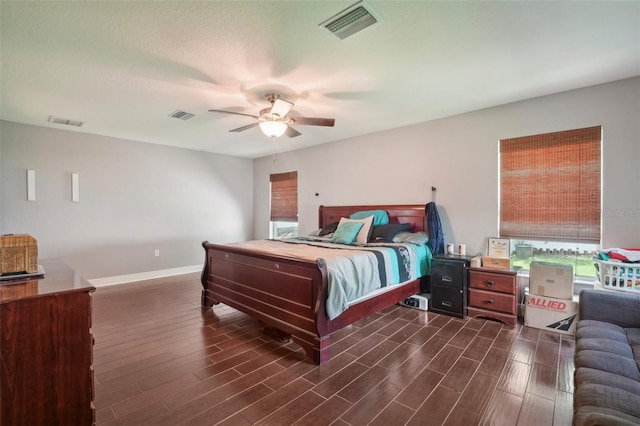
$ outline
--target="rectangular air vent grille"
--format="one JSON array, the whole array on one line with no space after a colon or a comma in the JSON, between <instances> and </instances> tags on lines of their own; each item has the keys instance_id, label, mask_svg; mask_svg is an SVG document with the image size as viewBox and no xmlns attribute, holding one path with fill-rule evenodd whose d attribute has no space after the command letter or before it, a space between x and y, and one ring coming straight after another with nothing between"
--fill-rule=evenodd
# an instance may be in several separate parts
<instances>
[{"instance_id":1,"label":"rectangular air vent grille","mask_svg":"<svg viewBox=\"0 0 640 426\"><path fill-rule=\"evenodd\" d=\"M83 122L78 120L74 120L63 118L53 116L49 116L48 121L48 122L56 124L80 127L83 125Z\"/></svg>"},{"instance_id":2,"label":"rectangular air vent grille","mask_svg":"<svg viewBox=\"0 0 640 426\"><path fill-rule=\"evenodd\" d=\"M181 120L186 121L196 116L194 114L179 110L177 110L168 115L170 116L168 117L176 118Z\"/></svg>"},{"instance_id":3,"label":"rectangular air vent grille","mask_svg":"<svg viewBox=\"0 0 640 426\"><path fill-rule=\"evenodd\" d=\"M335 36L341 40L358 32L382 20L379 16L365 1L360 1L339 13L328 20L320 24L320 27L324 28L329 31Z\"/></svg>"}]
</instances>

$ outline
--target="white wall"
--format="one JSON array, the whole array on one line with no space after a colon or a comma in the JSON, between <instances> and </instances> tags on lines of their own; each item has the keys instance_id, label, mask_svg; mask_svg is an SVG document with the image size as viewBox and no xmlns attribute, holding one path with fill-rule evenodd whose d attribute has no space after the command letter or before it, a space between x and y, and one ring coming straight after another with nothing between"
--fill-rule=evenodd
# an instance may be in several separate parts
<instances>
[{"instance_id":1,"label":"white wall","mask_svg":"<svg viewBox=\"0 0 640 426\"><path fill-rule=\"evenodd\" d=\"M3 233L28 233L38 240L39 258L63 257L87 279L120 276L203 264L205 255L200 242L208 240L222 243L250 239L253 234L253 196L252 161L244 159L158 145L2 121L0 125L1 145L1 229ZM36 169L36 202L26 202L26 169ZM80 173L80 203L71 202L71 172ZM156 249L160 250L160 257L153 256Z\"/></svg>"},{"instance_id":2,"label":"white wall","mask_svg":"<svg viewBox=\"0 0 640 426\"><path fill-rule=\"evenodd\" d=\"M278 155L275 162L269 156L254 161L254 226L256 239L268 237L269 208L269 173L297 170L299 182L299 220L301 233L307 233L318 227L317 209L319 205L425 203L432 200L431 185L437 188L435 195L444 229L446 242L465 243L469 254L485 251L487 237L498 235L498 143L501 139L599 125L603 126L603 196L602 247L640 247L640 77L528 100Z\"/></svg>"}]
</instances>

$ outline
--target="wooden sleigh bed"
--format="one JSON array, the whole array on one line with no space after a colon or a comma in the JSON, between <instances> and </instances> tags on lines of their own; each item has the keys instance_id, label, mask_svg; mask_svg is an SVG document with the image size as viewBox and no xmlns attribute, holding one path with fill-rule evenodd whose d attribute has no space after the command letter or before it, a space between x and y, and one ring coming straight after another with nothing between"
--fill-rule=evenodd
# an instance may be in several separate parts
<instances>
[{"instance_id":1,"label":"wooden sleigh bed","mask_svg":"<svg viewBox=\"0 0 640 426\"><path fill-rule=\"evenodd\" d=\"M203 286L202 304L205 308L221 302L251 316L281 333L282 337L290 337L303 348L309 357L318 365L329 361L330 334L344 327L391 306L421 291L420 281L429 278L424 277L402 284L394 285L384 292L353 305L331 321L325 308L328 287L327 266L323 258L312 261L248 250L232 246L215 244L205 241L203 245L206 255L201 281ZM384 210L399 223L410 223L415 231L428 231L424 205L372 205L368 206L319 206L319 224L321 228L359 211L372 210Z\"/></svg>"}]
</instances>

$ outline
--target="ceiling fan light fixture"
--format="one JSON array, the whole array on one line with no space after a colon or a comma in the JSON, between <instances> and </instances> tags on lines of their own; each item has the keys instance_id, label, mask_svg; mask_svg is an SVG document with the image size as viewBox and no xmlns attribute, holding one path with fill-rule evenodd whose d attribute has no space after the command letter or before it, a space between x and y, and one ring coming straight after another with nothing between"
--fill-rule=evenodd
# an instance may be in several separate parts
<instances>
[{"instance_id":1,"label":"ceiling fan light fixture","mask_svg":"<svg viewBox=\"0 0 640 426\"><path fill-rule=\"evenodd\" d=\"M303 125L333 127L336 120L332 118L310 117L291 117L287 115L295 104L291 102L281 99L279 95L271 92L265 94L265 95L271 106L260 110L259 115L254 115L231 111L213 109L209 109L209 112L215 112L245 116L251 117L257 121L254 123L230 130L228 132L241 132L258 126L264 134L273 140L285 134L290 138L294 138L302 134L290 125Z\"/></svg>"},{"instance_id":2,"label":"ceiling fan light fixture","mask_svg":"<svg viewBox=\"0 0 640 426\"><path fill-rule=\"evenodd\" d=\"M262 132L267 136L273 138L282 136L284 134L288 127L286 123L279 121L274 121L268 120L262 121L262 120L258 123Z\"/></svg>"}]
</instances>

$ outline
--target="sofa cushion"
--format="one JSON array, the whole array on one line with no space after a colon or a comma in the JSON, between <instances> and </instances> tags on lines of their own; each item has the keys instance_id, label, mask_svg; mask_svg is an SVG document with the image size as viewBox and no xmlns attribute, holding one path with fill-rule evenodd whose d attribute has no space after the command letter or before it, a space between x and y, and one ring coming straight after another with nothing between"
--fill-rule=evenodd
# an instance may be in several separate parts
<instances>
[{"instance_id":1,"label":"sofa cushion","mask_svg":"<svg viewBox=\"0 0 640 426\"><path fill-rule=\"evenodd\" d=\"M606 356L599 360L597 355L581 356L581 362L585 362L584 366L603 369L618 374L622 371L626 371L625 375L636 380L640 380L640 328L624 328L617 325L601 321L591 320L580 320L576 328L576 357L583 351L593 351L612 355L607 358ZM635 368L631 367L629 361L619 361L623 364L617 366L612 364L618 355L633 360Z\"/></svg>"},{"instance_id":2,"label":"sofa cushion","mask_svg":"<svg viewBox=\"0 0 640 426\"><path fill-rule=\"evenodd\" d=\"M591 383L582 383L576 390L574 394L574 402L580 413L593 412L615 414L617 417L632 421L640 419L640 396L617 387Z\"/></svg>"},{"instance_id":3,"label":"sofa cushion","mask_svg":"<svg viewBox=\"0 0 640 426\"><path fill-rule=\"evenodd\" d=\"M603 352L621 355L631 359L634 358L632 348L626 343L618 341L614 341L604 338L581 338L576 343L575 351L590 350L595 350Z\"/></svg>"},{"instance_id":4,"label":"sofa cushion","mask_svg":"<svg viewBox=\"0 0 640 426\"><path fill-rule=\"evenodd\" d=\"M589 384L598 384L608 386L614 386L637 395L640 395L640 382L630 379L627 377L614 374L595 369L583 367L576 370L574 375L576 385Z\"/></svg>"},{"instance_id":5,"label":"sofa cushion","mask_svg":"<svg viewBox=\"0 0 640 426\"><path fill-rule=\"evenodd\" d=\"M604 338L617 341L622 342L628 345L628 340L626 334L625 329L614 324L592 320L580 320L576 327L576 339L578 340L582 338Z\"/></svg>"},{"instance_id":6,"label":"sofa cushion","mask_svg":"<svg viewBox=\"0 0 640 426\"><path fill-rule=\"evenodd\" d=\"M633 358L617 354L609 353L593 350L582 350L575 353L574 362L576 368L584 367L597 369L626 377L636 381L640 380L640 375L637 364Z\"/></svg>"},{"instance_id":7,"label":"sofa cushion","mask_svg":"<svg viewBox=\"0 0 640 426\"><path fill-rule=\"evenodd\" d=\"M625 419L624 418L627 414L613 410L604 410L608 414L602 413L596 406L594 411L587 409L580 409L575 412L573 419L573 425L590 426L638 426L638 419L633 418Z\"/></svg>"},{"instance_id":8,"label":"sofa cushion","mask_svg":"<svg viewBox=\"0 0 640 426\"><path fill-rule=\"evenodd\" d=\"M581 290L579 304L579 316L580 320L594 320L617 325L622 327L631 328L636 328L640 327L640 294L637 292L632 293L619 291L604 291L593 289Z\"/></svg>"},{"instance_id":9,"label":"sofa cushion","mask_svg":"<svg viewBox=\"0 0 640 426\"><path fill-rule=\"evenodd\" d=\"M633 350L635 359L640 359L640 328L625 328L627 338L630 345Z\"/></svg>"}]
</instances>

